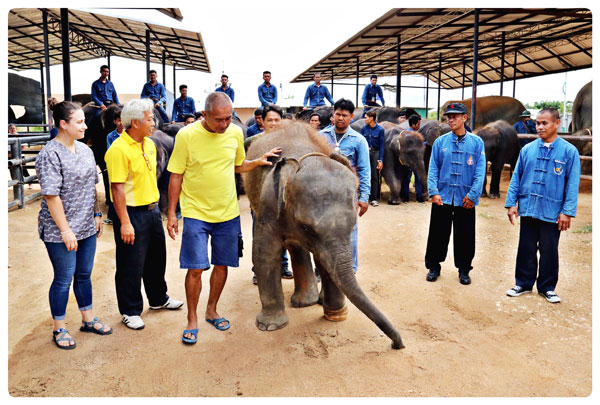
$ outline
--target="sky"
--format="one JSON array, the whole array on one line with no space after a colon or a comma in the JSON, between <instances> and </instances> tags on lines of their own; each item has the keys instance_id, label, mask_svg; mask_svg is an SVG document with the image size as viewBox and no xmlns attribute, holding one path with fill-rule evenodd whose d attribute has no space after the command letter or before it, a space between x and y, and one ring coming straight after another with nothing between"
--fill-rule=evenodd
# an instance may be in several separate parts
<instances>
[{"instance_id":1,"label":"sky","mask_svg":"<svg viewBox=\"0 0 600 405\"><path fill-rule=\"evenodd\" d=\"M176 75L177 84L188 84L188 95L196 99L197 109L202 109L203 100L219 83L220 75L224 72L229 75L231 85L236 93L235 107L258 107L257 88L262 81L262 72L269 69L272 73L272 83L277 84L281 106L301 105L308 83L292 84L291 80L397 4L393 1L361 2L352 0L323 2L309 0L301 2L282 1L278 2L226 1L204 3L176 2L184 17L181 23L154 10L90 9L91 2L78 2L68 6L109 15L137 19L201 33L206 49L212 73L205 73L177 70ZM564 100L565 79L567 100L573 100L578 90L592 79L592 68L576 71L520 80L516 84L516 98L525 104L541 100ZM111 57L111 78L119 94L139 94L146 79L145 62ZM99 67L106 59L72 63L72 94L89 93L91 83L99 77ZM402 89L402 106L425 107L425 91L420 89ZM51 70L53 93L63 94L62 66L53 66ZM158 80L166 83L167 90L173 91L172 67L166 66L166 81L162 76L162 64L150 64L159 74ZM345 97L355 101L355 86L334 86L334 99ZM500 84L478 86L478 97L499 94ZM461 98L461 90L442 90L441 102ZM424 77L403 77L403 84L425 86ZM384 90L384 96L389 106L395 103L395 94ZM429 92L429 107L435 107L437 96L435 89ZM395 84L395 77L379 77L379 84ZM513 86L511 81L504 84L504 95L512 96ZM18 73L39 80L39 70ZM124 6L118 2L103 2L102 7ZM363 77L360 81L359 97L368 79ZM158 2L146 1L144 6L163 5ZM482 5L474 2L463 2L464 6ZM471 88L466 88L465 98L471 97ZM543 2L543 6L548 7L553 2ZM436 1L426 4L435 7ZM329 79L322 82L329 87ZM433 81L429 86L438 87ZM522 6L517 1L513 6Z\"/></svg>"}]
</instances>

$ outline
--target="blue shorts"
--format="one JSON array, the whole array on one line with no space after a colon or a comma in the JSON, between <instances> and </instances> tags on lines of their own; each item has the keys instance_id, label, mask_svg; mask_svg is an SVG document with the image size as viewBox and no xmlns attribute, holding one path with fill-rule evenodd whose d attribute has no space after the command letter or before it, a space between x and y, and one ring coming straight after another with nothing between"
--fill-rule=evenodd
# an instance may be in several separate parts
<instances>
[{"instance_id":1,"label":"blue shorts","mask_svg":"<svg viewBox=\"0 0 600 405\"><path fill-rule=\"evenodd\" d=\"M180 254L180 268L185 269L206 269L210 268L210 264L234 267L239 267L238 244L238 238L241 232L240 218L239 216L228 221L217 223L211 223L191 218L184 217L181 249ZM211 237L211 260L209 264L208 251L208 240L209 234Z\"/></svg>"}]
</instances>

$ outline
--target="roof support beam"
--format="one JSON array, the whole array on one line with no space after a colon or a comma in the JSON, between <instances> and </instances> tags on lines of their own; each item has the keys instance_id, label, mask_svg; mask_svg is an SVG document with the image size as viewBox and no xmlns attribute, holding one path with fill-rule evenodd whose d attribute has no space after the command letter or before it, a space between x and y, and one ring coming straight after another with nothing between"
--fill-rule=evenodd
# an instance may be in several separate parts
<instances>
[{"instance_id":1,"label":"roof support beam","mask_svg":"<svg viewBox=\"0 0 600 405\"><path fill-rule=\"evenodd\" d=\"M46 90L47 94L46 98L48 101L51 97L52 92L51 94L50 66L48 46L48 14L46 10L42 10L43 25L44 47L44 59L46 78ZM48 105L47 110L48 118L47 122L49 126L48 129L52 129L53 125L53 120L49 118L51 117L51 111ZM46 103L42 104L46 106Z\"/></svg>"},{"instance_id":2,"label":"roof support beam","mask_svg":"<svg viewBox=\"0 0 600 405\"><path fill-rule=\"evenodd\" d=\"M64 98L67 102L72 100L71 89L70 59L69 36L69 16L67 8L60 8L61 20L61 28L62 50L62 66L63 70L64 92Z\"/></svg>"},{"instance_id":3,"label":"roof support beam","mask_svg":"<svg viewBox=\"0 0 600 405\"><path fill-rule=\"evenodd\" d=\"M473 130L475 127L476 110L477 90L477 80L478 64L478 60L479 32L479 9L475 9L474 18L474 24L473 55L473 68L472 91L471 114L471 129Z\"/></svg>"}]
</instances>

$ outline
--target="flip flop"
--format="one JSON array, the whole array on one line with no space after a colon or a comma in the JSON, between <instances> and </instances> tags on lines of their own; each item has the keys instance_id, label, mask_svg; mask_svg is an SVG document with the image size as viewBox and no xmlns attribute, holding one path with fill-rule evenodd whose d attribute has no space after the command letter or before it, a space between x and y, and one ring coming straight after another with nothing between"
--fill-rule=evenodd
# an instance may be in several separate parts
<instances>
[{"instance_id":1,"label":"flip flop","mask_svg":"<svg viewBox=\"0 0 600 405\"><path fill-rule=\"evenodd\" d=\"M212 324L215 328L221 331L224 331L230 328L230 322L226 319L223 317L219 318L213 319L212 320L207 318L205 319L208 323ZM222 326L219 326L219 324L224 322L227 322L227 324Z\"/></svg>"},{"instance_id":2,"label":"flip flop","mask_svg":"<svg viewBox=\"0 0 600 405\"><path fill-rule=\"evenodd\" d=\"M108 335L112 333L113 331L111 327L108 331L104 331L105 324L99 321L97 317L95 317L92 321L88 322L82 321L82 326L80 327L80 331L85 332L90 332L95 333L101 335ZM99 329L94 328L95 323L99 323L102 327Z\"/></svg>"},{"instance_id":3,"label":"flip flop","mask_svg":"<svg viewBox=\"0 0 600 405\"><path fill-rule=\"evenodd\" d=\"M197 342L197 338L198 328L190 330L184 330L182 336L182 342L188 344L194 344ZM189 338L185 337L186 333L187 335L188 333L192 334L193 338Z\"/></svg>"},{"instance_id":4,"label":"flip flop","mask_svg":"<svg viewBox=\"0 0 600 405\"><path fill-rule=\"evenodd\" d=\"M65 335L69 333L66 329L62 328L57 329L59 330L53 331L53 340L58 348L65 350L71 350L75 348L77 344L73 341L75 340L71 337L65 337ZM75 343L72 345L68 345L64 346L58 343L63 341L67 341Z\"/></svg>"}]
</instances>

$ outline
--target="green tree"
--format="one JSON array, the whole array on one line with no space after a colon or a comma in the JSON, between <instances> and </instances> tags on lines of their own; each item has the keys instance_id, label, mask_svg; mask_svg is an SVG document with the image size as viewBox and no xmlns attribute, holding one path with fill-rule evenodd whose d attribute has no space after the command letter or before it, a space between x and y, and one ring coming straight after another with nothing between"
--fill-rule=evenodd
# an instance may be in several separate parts
<instances>
[{"instance_id":1,"label":"green tree","mask_svg":"<svg viewBox=\"0 0 600 405\"><path fill-rule=\"evenodd\" d=\"M555 100L545 100L543 101L537 101L533 103L533 107L531 104L526 104L526 108L540 109L549 108L557 108L561 113L563 110L563 106L564 102ZM567 112L572 112L573 101L567 101L566 106Z\"/></svg>"}]
</instances>

